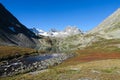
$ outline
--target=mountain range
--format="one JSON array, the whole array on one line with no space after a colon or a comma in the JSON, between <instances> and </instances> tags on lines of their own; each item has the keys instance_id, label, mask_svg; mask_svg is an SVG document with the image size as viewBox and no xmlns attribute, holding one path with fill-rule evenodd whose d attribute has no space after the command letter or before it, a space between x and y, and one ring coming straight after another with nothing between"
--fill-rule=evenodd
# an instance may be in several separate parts
<instances>
[{"instance_id":1,"label":"mountain range","mask_svg":"<svg viewBox=\"0 0 120 80\"><path fill-rule=\"evenodd\" d=\"M52 37L61 37L62 38L75 35L79 34L83 34L83 32L75 26L68 26L64 29L66 30L61 31L55 30L57 29L52 29L48 32L44 31L40 29L33 28L29 29L34 32L36 35L40 35Z\"/></svg>"},{"instance_id":2,"label":"mountain range","mask_svg":"<svg viewBox=\"0 0 120 80\"><path fill-rule=\"evenodd\" d=\"M92 30L86 33L83 33L81 30L74 26L67 26L64 31L59 31L55 29L52 29L48 32L46 32L40 29L33 28L29 29L18 21L1 3L0 6L0 41L0 45L15 46L27 47L32 48L36 48L40 50L43 49L50 49L48 50L58 49L58 51L67 51L77 49L82 49L88 46L92 45L92 43L103 40L116 39L120 39L120 35L119 37L120 31L120 9L117 10L111 15L107 18L100 24Z\"/></svg>"}]
</instances>

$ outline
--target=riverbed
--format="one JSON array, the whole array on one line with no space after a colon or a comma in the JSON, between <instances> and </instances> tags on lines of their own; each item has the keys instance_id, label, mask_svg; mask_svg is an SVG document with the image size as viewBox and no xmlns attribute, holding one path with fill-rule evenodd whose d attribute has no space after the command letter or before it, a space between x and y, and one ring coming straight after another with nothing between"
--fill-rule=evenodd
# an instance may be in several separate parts
<instances>
[{"instance_id":1,"label":"riverbed","mask_svg":"<svg viewBox=\"0 0 120 80\"><path fill-rule=\"evenodd\" d=\"M60 54L56 53L52 53L54 54L42 54L34 56L29 56L16 59L15 59L8 61L2 62L4 63L0 65L0 76L10 76L22 73L31 72L38 70L40 70L47 69L48 67L57 65L61 63L65 60L71 57L73 57L73 54L69 54L59 53Z\"/></svg>"}]
</instances>

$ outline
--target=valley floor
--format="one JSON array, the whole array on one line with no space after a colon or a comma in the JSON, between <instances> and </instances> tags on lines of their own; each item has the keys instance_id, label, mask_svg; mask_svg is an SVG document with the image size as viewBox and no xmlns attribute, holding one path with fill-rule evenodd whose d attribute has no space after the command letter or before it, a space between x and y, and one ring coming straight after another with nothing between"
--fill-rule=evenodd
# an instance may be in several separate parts
<instances>
[{"instance_id":1,"label":"valley floor","mask_svg":"<svg viewBox=\"0 0 120 80\"><path fill-rule=\"evenodd\" d=\"M52 67L46 70L40 71L41 72L37 71L36 73L32 73L22 74L16 76L4 78L1 78L0 80L120 80L120 56L119 52L103 52L98 51L98 52L94 50L95 51L84 50L86 51L82 50L84 51L77 51L77 54L79 54L75 57L67 60L61 64L55 67Z\"/></svg>"}]
</instances>

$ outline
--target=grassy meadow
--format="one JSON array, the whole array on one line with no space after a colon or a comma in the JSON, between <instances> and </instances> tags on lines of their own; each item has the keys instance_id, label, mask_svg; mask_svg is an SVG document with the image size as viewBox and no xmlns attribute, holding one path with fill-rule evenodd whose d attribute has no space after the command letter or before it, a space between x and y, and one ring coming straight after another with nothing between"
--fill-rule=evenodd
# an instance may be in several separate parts
<instances>
[{"instance_id":1,"label":"grassy meadow","mask_svg":"<svg viewBox=\"0 0 120 80\"><path fill-rule=\"evenodd\" d=\"M54 67L52 67L46 70L41 72L37 71L35 72L37 73L30 74L32 73L22 74L10 77L2 78L0 80L120 80L120 50L119 46L120 40L105 40L103 41L94 42L93 44L82 50L75 50L76 56L65 61L59 65Z\"/></svg>"},{"instance_id":2,"label":"grassy meadow","mask_svg":"<svg viewBox=\"0 0 120 80\"><path fill-rule=\"evenodd\" d=\"M15 46L0 46L0 60L10 59L13 58L25 55L28 55L29 53L29 55L37 52L38 51L33 49L27 48L23 48Z\"/></svg>"}]
</instances>

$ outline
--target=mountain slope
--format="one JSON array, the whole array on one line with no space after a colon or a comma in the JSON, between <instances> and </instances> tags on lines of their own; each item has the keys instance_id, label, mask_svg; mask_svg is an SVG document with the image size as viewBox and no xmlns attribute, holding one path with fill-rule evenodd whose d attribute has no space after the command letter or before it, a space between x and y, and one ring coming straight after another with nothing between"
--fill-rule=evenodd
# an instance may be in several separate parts
<instances>
[{"instance_id":1,"label":"mountain slope","mask_svg":"<svg viewBox=\"0 0 120 80\"><path fill-rule=\"evenodd\" d=\"M111 15L107 18L100 24L95 28L88 33L91 34L97 34L102 35L100 36L108 39L120 38L119 33L120 35L120 9L119 9L116 11Z\"/></svg>"},{"instance_id":2,"label":"mountain slope","mask_svg":"<svg viewBox=\"0 0 120 80\"><path fill-rule=\"evenodd\" d=\"M120 35L119 37L120 31L120 9L118 9L118 10L113 13L113 14L106 19L100 24L95 28L87 33L81 36L82 35L77 35L65 38L66 39L60 40L59 41L59 48L62 50L69 50L67 51L72 50L81 49L85 48L89 46L90 47L93 47L94 45L94 43L98 43L103 41L104 42L108 42L110 40L115 41L120 39ZM109 47L109 45L108 44L106 45L103 44L102 46L96 45L95 49L97 47L99 47L100 48L104 46ZM117 44L110 42L109 43L111 45L119 45L119 42L116 42ZM111 47L113 48L114 46L110 46L110 50L111 48ZM119 48L119 46L116 47ZM92 49L94 48L90 48Z\"/></svg>"},{"instance_id":3,"label":"mountain slope","mask_svg":"<svg viewBox=\"0 0 120 80\"><path fill-rule=\"evenodd\" d=\"M15 18L9 11L5 9L5 8L1 3L0 6L0 45L15 45L25 47L35 48L37 43L38 43L37 37L33 32L28 29Z\"/></svg>"}]
</instances>

